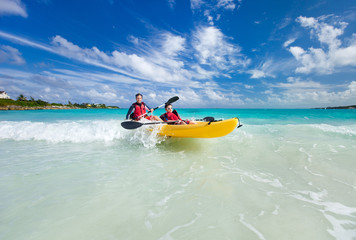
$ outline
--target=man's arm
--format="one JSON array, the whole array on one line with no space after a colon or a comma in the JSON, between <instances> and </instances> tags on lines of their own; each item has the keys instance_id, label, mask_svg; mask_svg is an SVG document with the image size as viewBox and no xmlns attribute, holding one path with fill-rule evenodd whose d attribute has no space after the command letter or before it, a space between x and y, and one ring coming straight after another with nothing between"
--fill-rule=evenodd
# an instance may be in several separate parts
<instances>
[{"instance_id":1,"label":"man's arm","mask_svg":"<svg viewBox=\"0 0 356 240\"><path fill-rule=\"evenodd\" d=\"M128 111L126 117L126 119L129 119L129 117L134 108L134 107L132 104Z\"/></svg>"}]
</instances>

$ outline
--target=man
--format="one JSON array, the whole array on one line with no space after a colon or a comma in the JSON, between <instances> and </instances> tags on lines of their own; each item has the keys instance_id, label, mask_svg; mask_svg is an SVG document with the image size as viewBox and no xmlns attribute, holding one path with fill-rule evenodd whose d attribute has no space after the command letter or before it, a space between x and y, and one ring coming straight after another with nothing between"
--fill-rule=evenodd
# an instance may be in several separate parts
<instances>
[{"instance_id":1,"label":"man","mask_svg":"<svg viewBox=\"0 0 356 240\"><path fill-rule=\"evenodd\" d=\"M148 116L146 113L146 109L152 113L155 110L151 108L150 108L143 102L142 101L143 96L139 93L137 93L136 96L136 102L132 104L127 113L126 118L127 119L132 119L136 121L138 121L143 118L145 118L149 120L162 121L159 117L151 115L152 116Z\"/></svg>"}]
</instances>

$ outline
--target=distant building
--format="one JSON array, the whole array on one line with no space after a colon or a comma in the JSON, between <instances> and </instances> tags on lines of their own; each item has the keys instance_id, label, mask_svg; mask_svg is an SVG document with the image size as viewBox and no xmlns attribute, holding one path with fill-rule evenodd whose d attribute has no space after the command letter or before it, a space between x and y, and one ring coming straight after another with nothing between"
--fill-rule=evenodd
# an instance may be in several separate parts
<instances>
[{"instance_id":1,"label":"distant building","mask_svg":"<svg viewBox=\"0 0 356 240\"><path fill-rule=\"evenodd\" d=\"M0 99L10 99L10 96L4 91L0 91Z\"/></svg>"}]
</instances>

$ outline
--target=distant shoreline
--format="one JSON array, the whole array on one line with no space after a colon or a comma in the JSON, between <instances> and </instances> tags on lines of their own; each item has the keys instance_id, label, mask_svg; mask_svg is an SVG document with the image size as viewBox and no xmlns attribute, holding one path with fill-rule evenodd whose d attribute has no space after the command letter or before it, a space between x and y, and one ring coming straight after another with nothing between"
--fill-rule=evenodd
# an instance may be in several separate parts
<instances>
[{"instance_id":1,"label":"distant shoreline","mask_svg":"<svg viewBox=\"0 0 356 240\"><path fill-rule=\"evenodd\" d=\"M347 106L343 106L331 107L317 108L311 108L314 109L356 109L356 105L351 105Z\"/></svg>"},{"instance_id":2,"label":"distant shoreline","mask_svg":"<svg viewBox=\"0 0 356 240\"><path fill-rule=\"evenodd\" d=\"M62 110L81 109L118 109L120 108L115 106L105 107L93 107L81 108L77 107L59 106L55 106L37 107L25 107L13 105L8 105L10 106L0 106L0 111L5 111L10 110L8 111L15 110Z\"/></svg>"},{"instance_id":3,"label":"distant shoreline","mask_svg":"<svg viewBox=\"0 0 356 240\"><path fill-rule=\"evenodd\" d=\"M21 100L4 99L0 99L0 110L54 110L58 110L81 109L119 109L119 107L115 106L107 106L104 104L93 104L85 103L79 104L75 103L73 104L69 102L68 104L54 103L50 103L40 100L33 100L35 99L28 100L25 98Z\"/></svg>"}]
</instances>

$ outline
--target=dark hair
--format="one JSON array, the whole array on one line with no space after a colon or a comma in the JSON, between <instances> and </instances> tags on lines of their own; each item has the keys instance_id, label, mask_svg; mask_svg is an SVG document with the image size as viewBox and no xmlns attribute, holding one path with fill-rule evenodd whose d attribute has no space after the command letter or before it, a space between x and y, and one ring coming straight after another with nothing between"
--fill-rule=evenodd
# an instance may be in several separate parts
<instances>
[{"instance_id":1,"label":"dark hair","mask_svg":"<svg viewBox=\"0 0 356 240\"><path fill-rule=\"evenodd\" d=\"M165 104L165 109L169 106L173 106L170 104Z\"/></svg>"},{"instance_id":2,"label":"dark hair","mask_svg":"<svg viewBox=\"0 0 356 240\"><path fill-rule=\"evenodd\" d=\"M134 96L137 98L139 96L143 97L144 96L140 93L138 93Z\"/></svg>"}]
</instances>

